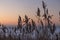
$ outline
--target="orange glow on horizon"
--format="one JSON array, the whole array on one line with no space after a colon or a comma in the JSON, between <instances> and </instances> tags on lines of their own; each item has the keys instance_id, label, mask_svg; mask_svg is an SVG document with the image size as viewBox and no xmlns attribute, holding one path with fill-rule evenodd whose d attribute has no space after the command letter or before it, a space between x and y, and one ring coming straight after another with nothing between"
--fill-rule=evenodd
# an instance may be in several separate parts
<instances>
[{"instance_id":1,"label":"orange glow on horizon","mask_svg":"<svg viewBox=\"0 0 60 40\"><path fill-rule=\"evenodd\" d=\"M12 17L14 18L4 17L0 17L0 23L5 24L12 24L17 25L18 21L18 17L16 18ZM52 19L53 24L54 23L59 24L58 18L54 17ZM37 24L38 19L34 16L32 18ZM42 16L41 19L43 19ZM23 21L23 18L22 19ZM57 19L57 20L56 21L56 19ZM43 22L44 22L44 21L43 20Z\"/></svg>"}]
</instances>

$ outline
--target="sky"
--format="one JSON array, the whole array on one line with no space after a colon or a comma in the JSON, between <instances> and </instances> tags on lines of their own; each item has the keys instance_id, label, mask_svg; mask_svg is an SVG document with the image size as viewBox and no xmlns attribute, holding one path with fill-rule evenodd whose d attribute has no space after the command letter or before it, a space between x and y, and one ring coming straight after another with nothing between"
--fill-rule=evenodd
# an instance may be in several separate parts
<instances>
[{"instance_id":1,"label":"sky","mask_svg":"<svg viewBox=\"0 0 60 40\"><path fill-rule=\"evenodd\" d=\"M0 23L7 25L9 24L14 25L16 25L18 20L18 16L20 15L23 19L25 14L29 17L35 20L36 22L36 17L35 17L37 10L38 6L39 7L41 11L41 15L43 15L43 10L42 5L42 0L5 0L0 0ZM44 0L43 1L45 1L45 2L47 5L48 11L49 9L49 14L54 15L52 20L54 20L52 21L58 25L59 23L58 19L59 21L59 14L58 16L60 9L60 0ZM56 19L57 19L57 20L56 21Z\"/></svg>"}]
</instances>

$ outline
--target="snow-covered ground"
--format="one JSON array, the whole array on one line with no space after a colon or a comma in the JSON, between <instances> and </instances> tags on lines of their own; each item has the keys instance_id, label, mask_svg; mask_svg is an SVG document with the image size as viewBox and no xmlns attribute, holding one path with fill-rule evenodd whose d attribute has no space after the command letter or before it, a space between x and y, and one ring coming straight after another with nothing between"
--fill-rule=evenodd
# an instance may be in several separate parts
<instances>
[{"instance_id":1,"label":"snow-covered ground","mask_svg":"<svg viewBox=\"0 0 60 40\"><path fill-rule=\"evenodd\" d=\"M59 33L60 31L60 27L56 27L56 33Z\"/></svg>"},{"instance_id":2,"label":"snow-covered ground","mask_svg":"<svg viewBox=\"0 0 60 40\"><path fill-rule=\"evenodd\" d=\"M20 30L19 28L15 27L7 27L3 28L5 27L0 27L0 36L1 38L6 37L6 38L10 37L18 39L20 38L21 40L25 40L23 39L28 40L28 38L32 40L36 40L42 36L43 36L44 33L42 28L39 27L32 31L33 32L27 33L23 31L23 28L26 28L24 27ZM54 34L52 35L49 31L45 31L49 33L46 35L50 35L50 37L48 38L56 38L56 35ZM60 32L60 28L58 27L56 27L55 33L58 35ZM54 40L55 40L56 39L54 39Z\"/></svg>"}]
</instances>

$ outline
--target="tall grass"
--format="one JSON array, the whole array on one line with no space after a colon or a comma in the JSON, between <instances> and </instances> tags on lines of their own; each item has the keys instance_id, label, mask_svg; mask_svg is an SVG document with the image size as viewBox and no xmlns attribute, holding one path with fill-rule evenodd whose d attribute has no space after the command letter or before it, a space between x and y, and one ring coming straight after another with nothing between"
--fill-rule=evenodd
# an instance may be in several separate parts
<instances>
[{"instance_id":1,"label":"tall grass","mask_svg":"<svg viewBox=\"0 0 60 40\"><path fill-rule=\"evenodd\" d=\"M17 27L18 27L18 30L21 30L22 28L23 32L22 32L23 34L19 34L19 38L15 38L16 40L19 40L19 39L21 40L20 37L22 35L22 37L21 37L22 39L25 38L27 36L27 39L29 39L28 37L29 37L29 35L30 35L30 37L32 37L33 34L33 38L30 38L32 40L34 38L35 35L37 37L38 34L38 38L39 40L51 40L50 37L51 36L50 33L53 35L54 35L56 29L56 25L55 25L56 24L51 21L53 19L53 15L51 15L49 14L49 11L48 9L47 6L44 1L42 1L42 7L43 7L44 14L42 16L40 12L41 12L40 8L37 8L37 13L36 14L37 14L38 23L41 23L40 26L42 25L42 29L40 30L38 30L36 25L37 25L34 20L28 17L27 15L25 15L25 19L24 20L25 25L22 25L22 19L21 16L18 17L18 26ZM9 30L3 24L2 27L4 27L2 29L4 33L7 33L5 32L5 29ZM11 31L10 34L8 38L6 38L6 40L8 39L9 40L13 39L14 40L11 35ZM14 31L16 33L17 30L16 28L14 28ZM42 20L41 17L45 17ZM58 40L58 35L55 36L57 37ZM60 16L60 12L59 12L59 16ZM31 22L29 22L30 20L31 19ZM45 23L43 23L43 20ZM26 30L26 33L24 32ZM21 31L18 31L18 32L21 32ZM53 37L52 40L53 40ZM44 24L46 24L44 25ZM49 33L49 32L51 32ZM28 35L28 34L30 34ZM45 21L44 20L45 20ZM46 23L47 22L47 23ZM39 28L39 27L38 28ZM18 34L17 34L18 35ZM24 36L25 36L25 37ZM10 38L11 38L11 39Z\"/></svg>"},{"instance_id":2,"label":"tall grass","mask_svg":"<svg viewBox=\"0 0 60 40\"><path fill-rule=\"evenodd\" d=\"M22 20L20 16L19 15L18 22L18 28L22 28Z\"/></svg>"},{"instance_id":3,"label":"tall grass","mask_svg":"<svg viewBox=\"0 0 60 40\"><path fill-rule=\"evenodd\" d=\"M60 20L60 11L59 13L59 22Z\"/></svg>"}]
</instances>

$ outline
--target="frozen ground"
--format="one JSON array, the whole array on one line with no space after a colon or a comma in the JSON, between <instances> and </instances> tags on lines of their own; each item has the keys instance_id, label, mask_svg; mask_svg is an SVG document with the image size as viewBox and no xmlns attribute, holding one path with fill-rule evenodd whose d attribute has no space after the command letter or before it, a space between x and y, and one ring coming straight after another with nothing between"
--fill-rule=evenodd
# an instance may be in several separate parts
<instances>
[{"instance_id":1,"label":"frozen ground","mask_svg":"<svg viewBox=\"0 0 60 40\"><path fill-rule=\"evenodd\" d=\"M24 33L23 28L25 29L25 27L24 27L20 30L19 28L15 27L0 27L0 39L3 40L8 40L6 39L12 40L10 39L15 40L15 39L18 40L37 40L41 39L41 35L42 37L44 35L49 36L47 40L50 40L48 39L52 40L53 37L53 40L57 39L56 38L56 34L60 36L59 32L60 34L60 27L56 27L55 34L52 35L50 31L45 31L49 33L46 35L46 33L45 35L42 28L37 29L39 31L36 31L36 29L32 31L33 32L27 32L25 31ZM59 36L59 38L60 38L60 37ZM42 40L43 40L44 39L42 39Z\"/></svg>"}]
</instances>

